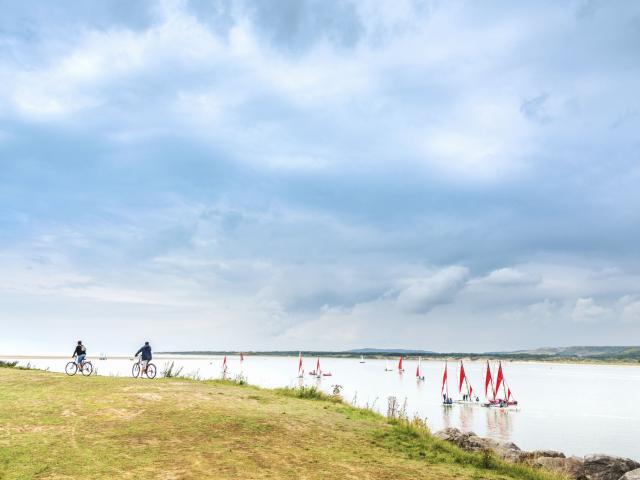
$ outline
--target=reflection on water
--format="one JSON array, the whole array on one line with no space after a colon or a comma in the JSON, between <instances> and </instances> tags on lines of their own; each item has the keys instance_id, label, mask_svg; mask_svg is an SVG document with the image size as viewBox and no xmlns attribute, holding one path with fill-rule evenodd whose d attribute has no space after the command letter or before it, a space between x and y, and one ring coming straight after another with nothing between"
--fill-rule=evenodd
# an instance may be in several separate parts
<instances>
[{"instance_id":1,"label":"reflection on water","mask_svg":"<svg viewBox=\"0 0 640 480\"><path fill-rule=\"evenodd\" d=\"M442 409L442 422L443 428L449 428L453 426L452 422L452 418L453 406L444 406L443 404Z\"/></svg>"},{"instance_id":2,"label":"reflection on water","mask_svg":"<svg viewBox=\"0 0 640 480\"><path fill-rule=\"evenodd\" d=\"M458 428L464 431L473 431L474 419L474 415L478 407L474 405L458 405L457 409L459 413Z\"/></svg>"},{"instance_id":3,"label":"reflection on water","mask_svg":"<svg viewBox=\"0 0 640 480\"><path fill-rule=\"evenodd\" d=\"M385 360L368 360L363 365L356 359L322 358L323 371L332 371L333 376L319 379L307 374L298 379L298 357L245 356L244 363L231 356L228 360L228 378L242 374L249 383L268 388L299 385L314 386L330 394L334 384L342 385L342 397L360 406L374 409L382 414L386 413L389 397L394 396L401 408L406 402L407 416L426 418L432 432L447 427L455 427L503 441L511 441L525 449L557 449L569 454L606 453L640 459L640 444L635 436L640 429L640 410L636 404L640 394L640 368L632 366L576 365L504 362L503 366L511 389L520 403L518 411L482 408L478 405L455 405L443 408L441 394L443 362L423 361L420 369L426 380L418 382L414 376L415 361L405 361L405 372L385 371ZM154 361L161 373L165 364L175 362L175 367L183 369L183 374L196 375L204 379L221 377L222 357L210 356L158 356ZM103 361L92 359L99 375L130 376L132 361L123 357ZM62 372L68 359L54 358L35 358L20 361L24 366L28 361L35 367ZM465 370L472 385L481 385L485 362L465 362ZM454 399L459 398L456 381L450 381L448 390ZM449 375L451 379L459 378L456 364L449 362ZM306 371L315 366L315 359L304 359Z\"/></svg>"},{"instance_id":4,"label":"reflection on water","mask_svg":"<svg viewBox=\"0 0 640 480\"><path fill-rule=\"evenodd\" d=\"M497 440L506 442L511 440L513 414L518 413L511 410L507 410L491 408L483 408L483 410L486 414L486 422L488 435Z\"/></svg>"}]
</instances>

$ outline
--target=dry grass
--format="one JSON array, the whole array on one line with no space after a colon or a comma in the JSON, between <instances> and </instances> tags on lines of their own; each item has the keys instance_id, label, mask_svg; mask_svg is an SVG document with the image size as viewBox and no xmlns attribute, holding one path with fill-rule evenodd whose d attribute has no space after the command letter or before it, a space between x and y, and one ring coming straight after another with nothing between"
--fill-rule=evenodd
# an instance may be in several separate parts
<instances>
[{"instance_id":1,"label":"dry grass","mask_svg":"<svg viewBox=\"0 0 640 480\"><path fill-rule=\"evenodd\" d=\"M65 376L46 372L0 369L0 479L103 479L126 478L181 479L376 479L552 478L535 472L478 466L463 452L426 441L424 435L406 430L376 415L337 403L323 400L311 401L272 391L222 382L199 382L182 379L143 380L126 378Z\"/></svg>"}]
</instances>

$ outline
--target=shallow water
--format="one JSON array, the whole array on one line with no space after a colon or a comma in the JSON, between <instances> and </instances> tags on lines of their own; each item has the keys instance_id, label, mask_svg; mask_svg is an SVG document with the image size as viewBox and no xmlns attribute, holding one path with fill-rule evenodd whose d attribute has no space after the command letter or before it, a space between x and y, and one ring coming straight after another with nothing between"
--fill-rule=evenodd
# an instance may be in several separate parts
<instances>
[{"instance_id":1,"label":"shallow water","mask_svg":"<svg viewBox=\"0 0 640 480\"><path fill-rule=\"evenodd\" d=\"M439 402L444 362L422 361L422 373L426 377L424 382L417 382L415 376L416 361L405 361L404 375L394 371L385 372L385 360L368 360L362 364L357 359L321 358L322 370L334 374L318 380L306 374L304 380L305 385L315 385L329 393L336 384L341 385L344 399L360 406L371 406L382 413L386 413L388 397L395 396L401 404L406 401L407 413L425 418L433 431L449 426L473 431L480 435L503 441L512 441L524 449L554 449L570 454L606 453L640 459L640 445L637 441L637 434L640 430L640 367L628 366L507 362L503 364L505 374L514 395L521 405L514 411L460 405L444 408ZM276 357L246 356L243 363L236 357L228 358L229 376L243 374L249 383L265 387L298 386L297 357ZM204 379L221 377L222 358L215 356L158 356L154 360L160 371L167 362L175 361L176 366L183 367L183 374L192 374ZM91 359L99 375L130 375L132 360L115 358L107 360ZM465 362L465 369L475 391L484 393L482 378L485 362ZM20 359L21 364L31 363L35 368L48 368L53 371L63 371L67 358L35 358L30 360ZM454 400L458 398L457 386L458 368L456 363L449 361L449 391ZM315 358L304 358L305 370L313 370ZM390 362L390 368L397 366Z\"/></svg>"}]
</instances>

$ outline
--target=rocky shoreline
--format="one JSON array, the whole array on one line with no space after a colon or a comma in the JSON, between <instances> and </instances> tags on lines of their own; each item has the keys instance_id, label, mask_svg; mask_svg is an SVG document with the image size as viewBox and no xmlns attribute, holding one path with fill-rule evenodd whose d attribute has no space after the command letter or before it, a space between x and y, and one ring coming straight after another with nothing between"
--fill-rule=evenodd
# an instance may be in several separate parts
<instances>
[{"instance_id":1,"label":"rocky shoreline","mask_svg":"<svg viewBox=\"0 0 640 480\"><path fill-rule=\"evenodd\" d=\"M491 439L480 437L472 432L463 432L455 428L448 428L433 434L438 438L450 442L467 451L478 452L490 451L499 458L512 463L522 463L552 471L576 480L640 480L640 464L632 459L599 454L588 455L584 457L571 456L567 457L561 452L550 450L524 451L512 442L499 442Z\"/></svg>"}]
</instances>

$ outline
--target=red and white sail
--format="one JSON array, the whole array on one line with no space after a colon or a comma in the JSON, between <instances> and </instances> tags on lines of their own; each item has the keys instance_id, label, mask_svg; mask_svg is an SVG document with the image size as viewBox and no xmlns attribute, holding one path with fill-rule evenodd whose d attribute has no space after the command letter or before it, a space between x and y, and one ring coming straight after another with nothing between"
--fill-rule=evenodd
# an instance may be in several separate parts
<instances>
[{"instance_id":1,"label":"red and white sail","mask_svg":"<svg viewBox=\"0 0 640 480\"><path fill-rule=\"evenodd\" d=\"M319 376L322 374L320 363L320 359L318 356L317 360L316 369L316 375Z\"/></svg>"},{"instance_id":2,"label":"red and white sail","mask_svg":"<svg viewBox=\"0 0 640 480\"><path fill-rule=\"evenodd\" d=\"M421 364L421 357L419 357L418 360L418 362L416 370L416 377L418 380L422 379L420 368Z\"/></svg>"},{"instance_id":3,"label":"red and white sail","mask_svg":"<svg viewBox=\"0 0 640 480\"><path fill-rule=\"evenodd\" d=\"M448 392L448 388L447 383L448 385L448 367L446 361L445 364L445 369L444 369L442 382L441 393L442 395L445 391L445 388L447 385L447 390ZM447 396L448 398L448 393Z\"/></svg>"},{"instance_id":4,"label":"red and white sail","mask_svg":"<svg viewBox=\"0 0 640 480\"><path fill-rule=\"evenodd\" d=\"M225 371L227 370L227 356L225 355L223 359L222 366L222 370Z\"/></svg>"},{"instance_id":5,"label":"red and white sail","mask_svg":"<svg viewBox=\"0 0 640 480\"><path fill-rule=\"evenodd\" d=\"M466 374L462 360L460 362L459 383L459 393L461 393L463 384L467 385L467 389L470 397L473 393L473 389L470 383Z\"/></svg>"},{"instance_id":6,"label":"red and white sail","mask_svg":"<svg viewBox=\"0 0 640 480\"><path fill-rule=\"evenodd\" d=\"M504 378L501 363L500 361L497 374L494 395L495 399L497 395Z\"/></svg>"},{"instance_id":7,"label":"red and white sail","mask_svg":"<svg viewBox=\"0 0 640 480\"><path fill-rule=\"evenodd\" d=\"M298 371L299 376L303 376L304 374L304 370L302 357L301 352L299 352Z\"/></svg>"},{"instance_id":8,"label":"red and white sail","mask_svg":"<svg viewBox=\"0 0 640 480\"><path fill-rule=\"evenodd\" d=\"M488 388L491 383L492 387L492 394L495 400L495 392L493 389L493 382L490 367L489 362L487 361L485 377L485 397L488 398Z\"/></svg>"}]
</instances>

